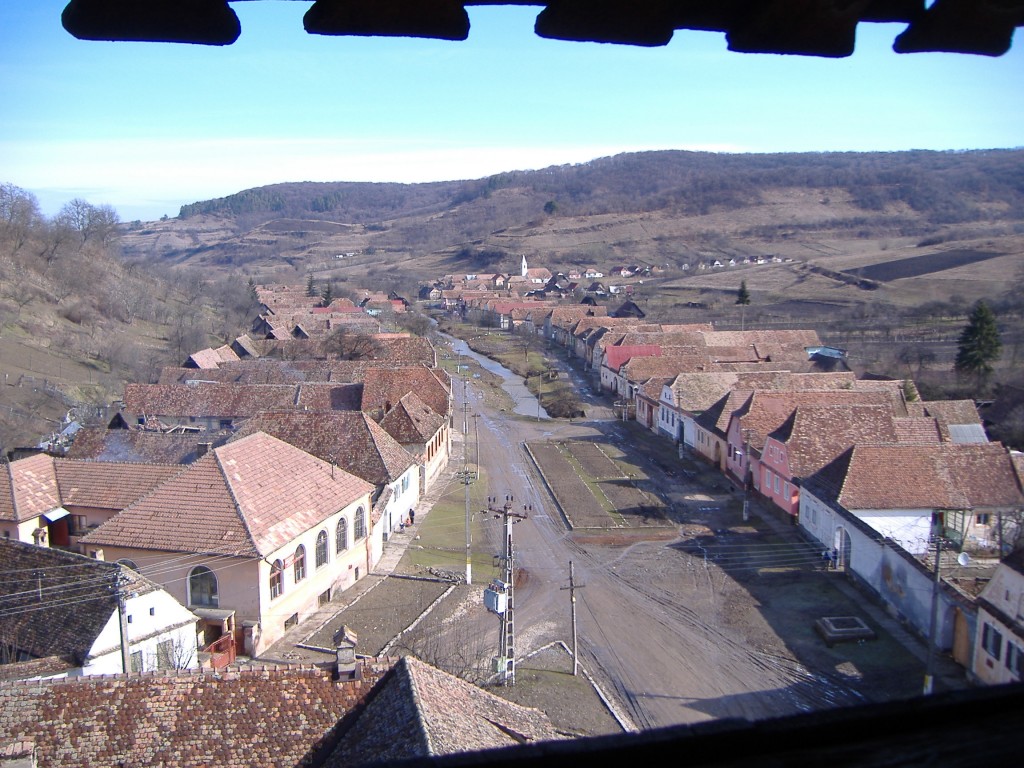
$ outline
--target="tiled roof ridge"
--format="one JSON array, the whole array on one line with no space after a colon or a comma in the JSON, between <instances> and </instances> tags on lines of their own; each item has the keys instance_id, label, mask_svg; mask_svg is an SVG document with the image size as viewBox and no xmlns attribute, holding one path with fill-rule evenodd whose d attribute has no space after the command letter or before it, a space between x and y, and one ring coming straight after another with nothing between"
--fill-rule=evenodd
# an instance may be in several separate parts
<instances>
[{"instance_id":1,"label":"tiled roof ridge","mask_svg":"<svg viewBox=\"0 0 1024 768\"><path fill-rule=\"evenodd\" d=\"M420 693L416 678L413 672L411 656L403 656L394 667L396 673L403 676L408 686L415 705L414 707L417 730L425 742L427 754L432 755L436 754L430 730L424 716L425 707L423 698Z\"/></svg>"}]
</instances>

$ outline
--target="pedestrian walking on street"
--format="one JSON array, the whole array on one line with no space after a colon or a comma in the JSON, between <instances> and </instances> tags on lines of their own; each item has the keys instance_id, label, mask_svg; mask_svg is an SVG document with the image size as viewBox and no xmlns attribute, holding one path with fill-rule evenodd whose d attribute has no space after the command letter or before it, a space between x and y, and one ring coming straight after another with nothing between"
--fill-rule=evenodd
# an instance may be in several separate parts
<instances>
[{"instance_id":1,"label":"pedestrian walking on street","mask_svg":"<svg viewBox=\"0 0 1024 768\"><path fill-rule=\"evenodd\" d=\"M410 508L409 513L409 525L413 525L415 521L415 510L412 508Z\"/></svg>"}]
</instances>

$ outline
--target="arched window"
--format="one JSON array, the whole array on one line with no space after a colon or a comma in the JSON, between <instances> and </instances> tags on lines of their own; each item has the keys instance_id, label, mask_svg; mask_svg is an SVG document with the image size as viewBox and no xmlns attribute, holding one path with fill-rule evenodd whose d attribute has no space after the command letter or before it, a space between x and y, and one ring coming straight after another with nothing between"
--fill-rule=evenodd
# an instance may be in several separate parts
<instances>
[{"instance_id":1,"label":"arched window","mask_svg":"<svg viewBox=\"0 0 1024 768\"><path fill-rule=\"evenodd\" d=\"M216 576L213 571L204 566L196 566L191 571L188 578L189 596L188 601L190 606L213 607L219 607L218 585Z\"/></svg>"},{"instance_id":2,"label":"arched window","mask_svg":"<svg viewBox=\"0 0 1024 768\"><path fill-rule=\"evenodd\" d=\"M274 599L280 596L283 592L284 581L283 576L283 562L279 559L272 564L269 583L270 589L270 598Z\"/></svg>"},{"instance_id":3,"label":"arched window","mask_svg":"<svg viewBox=\"0 0 1024 768\"><path fill-rule=\"evenodd\" d=\"M294 560L294 581L297 583L306 577L305 549L303 545L299 545L295 551Z\"/></svg>"},{"instance_id":4,"label":"arched window","mask_svg":"<svg viewBox=\"0 0 1024 768\"><path fill-rule=\"evenodd\" d=\"M357 541L365 537L366 535L365 513L363 507L360 506L355 513L354 524L354 539Z\"/></svg>"},{"instance_id":5,"label":"arched window","mask_svg":"<svg viewBox=\"0 0 1024 768\"><path fill-rule=\"evenodd\" d=\"M336 530L336 552L340 553L348 549L348 523L346 518L343 517L339 519Z\"/></svg>"},{"instance_id":6,"label":"arched window","mask_svg":"<svg viewBox=\"0 0 1024 768\"><path fill-rule=\"evenodd\" d=\"M317 536L315 556L316 566L319 569L328 563L328 535L325 530L321 530Z\"/></svg>"}]
</instances>

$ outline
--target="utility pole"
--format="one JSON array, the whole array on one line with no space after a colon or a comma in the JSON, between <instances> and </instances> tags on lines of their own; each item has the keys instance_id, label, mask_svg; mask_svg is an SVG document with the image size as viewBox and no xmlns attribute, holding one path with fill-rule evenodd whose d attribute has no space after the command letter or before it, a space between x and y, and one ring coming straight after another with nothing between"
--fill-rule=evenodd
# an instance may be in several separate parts
<instances>
[{"instance_id":1,"label":"utility pole","mask_svg":"<svg viewBox=\"0 0 1024 768\"><path fill-rule=\"evenodd\" d=\"M479 432L479 425L478 421L480 417L480 413L476 413L472 417L474 421L475 445L475 469L477 478L479 478L480 468Z\"/></svg>"},{"instance_id":2,"label":"utility pole","mask_svg":"<svg viewBox=\"0 0 1024 768\"><path fill-rule=\"evenodd\" d=\"M576 601L575 590L585 587L585 584L576 584L574 578L574 566L573 561L569 560L569 586L559 588L562 590L568 590L570 595L572 636L573 676L578 676L577 632L576 607Z\"/></svg>"},{"instance_id":3,"label":"utility pole","mask_svg":"<svg viewBox=\"0 0 1024 768\"><path fill-rule=\"evenodd\" d=\"M463 465L459 474L464 485L465 495L465 531L466 553L466 584L472 584L471 548L472 544L472 519L470 507L470 490L471 474L468 468L467 458L468 428L468 417L467 412L468 404L464 399L463 408L464 412Z\"/></svg>"},{"instance_id":4,"label":"utility pole","mask_svg":"<svg viewBox=\"0 0 1024 768\"><path fill-rule=\"evenodd\" d=\"M120 642L123 673L127 676L131 670L127 615L126 610L126 597L124 591L124 575L121 571L121 566L117 566L114 587L117 599L120 634Z\"/></svg>"},{"instance_id":5,"label":"utility pole","mask_svg":"<svg viewBox=\"0 0 1024 768\"><path fill-rule=\"evenodd\" d=\"M515 642L514 619L514 548L512 527L515 523L527 518L530 507L524 505L522 514L512 511L514 497L509 493L502 508L496 507L496 497L489 497L488 511L502 517L504 537L502 560L502 583L500 587L505 599L504 609L499 612L500 621L499 650L495 668L503 685L515 685Z\"/></svg>"}]
</instances>

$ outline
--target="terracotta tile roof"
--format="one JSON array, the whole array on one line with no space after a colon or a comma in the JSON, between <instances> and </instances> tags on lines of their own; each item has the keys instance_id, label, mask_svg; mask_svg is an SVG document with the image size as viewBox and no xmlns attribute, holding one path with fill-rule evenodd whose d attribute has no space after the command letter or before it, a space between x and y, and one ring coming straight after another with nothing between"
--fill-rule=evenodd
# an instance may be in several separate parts
<instances>
[{"instance_id":1,"label":"terracotta tile roof","mask_svg":"<svg viewBox=\"0 0 1024 768\"><path fill-rule=\"evenodd\" d=\"M659 377L653 377L643 382L639 387L637 394L645 398L656 401L660 399L663 388L672 382L673 378L669 376L663 376Z\"/></svg>"},{"instance_id":2,"label":"terracotta tile roof","mask_svg":"<svg viewBox=\"0 0 1024 768\"><path fill-rule=\"evenodd\" d=\"M404 445L422 444L431 439L445 423L445 418L438 414L421 400L415 392L408 392L380 419L380 424L395 440Z\"/></svg>"},{"instance_id":3,"label":"terracotta tile roof","mask_svg":"<svg viewBox=\"0 0 1024 768\"><path fill-rule=\"evenodd\" d=\"M252 338L247 333L234 339L233 345L236 349L236 353L240 349L242 353L238 353L240 357L247 357L254 358L259 357L259 352Z\"/></svg>"},{"instance_id":4,"label":"terracotta tile roof","mask_svg":"<svg viewBox=\"0 0 1024 768\"><path fill-rule=\"evenodd\" d=\"M216 352L212 348L207 348L193 353L189 356L188 361L194 368L201 369L214 369L219 366L220 360Z\"/></svg>"},{"instance_id":5,"label":"terracotta tile roof","mask_svg":"<svg viewBox=\"0 0 1024 768\"><path fill-rule=\"evenodd\" d=\"M754 393L742 410L736 412L733 417L741 419L740 428L747 434L751 445L760 448L768 434L779 428L799 406L856 405L889 405L888 393L882 392L861 392L853 390L836 390L823 392L807 391L759 391Z\"/></svg>"},{"instance_id":6,"label":"terracotta tile roof","mask_svg":"<svg viewBox=\"0 0 1024 768\"><path fill-rule=\"evenodd\" d=\"M251 557L265 557L344 507L372 491L371 484L264 433L257 433L215 449L85 537L88 543L144 549Z\"/></svg>"},{"instance_id":7,"label":"terracotta tile roof","mask_svg":"<svg viewBox=\"0 0 1024 768\"><path fill-rule=\"evenodd\" d=\"M5 464L0 482L0 519L22 522L39 516L60 506L61 502L52 457L44 453Z\"/></svg>"},{"instance_id":8,"label":"terracotta tile roof","mask_svg":"<svg viewBox=\"0 0 1024 768\"><path fill-rule=\"evenodd\" d=\"M377 418L400 401L408 393L415 392L421 401L442 416L448 416L451 387L451 379L445 371L421 366L408 366L391 368L377 367L364 370L361 409Z\"/></svg>"},{"instance_id":9,"label":"terracotta tile roof","mask_svg":"<svg viewBox=\"0 0 1024 768\"><path fill-rule=\"evenodd\" d=\"M182 465L86 461L59 458L54 460L59 491L64 506L70 505L118 510L123 509L185 469Z\"/></svg>"},{"instance_id":10,"label":"terracotta tile roof","mask_svg":"<svg viewBox=\"0 0 1024 768\"><path fill-rule=\"evenodd\" d=\"M143 594L160 588L127 567L64 551L0 538L0 637L36 657L60 657L75 666L81 666L98 637L117 610L117 599L113 586L119 574L132 591ZM0 720L5 716L0 703Z\"/></svg>"},{"instance_id":11,"label":"terracotta tile roof","mask_svg":"<svg viewBox=\"0 0 1024 768\"><path fill-rule=\"evenodd\" d=\"M793 477L807 478L857 443L894 443L897 436L891 411L887 405L846 405L799 405L783 425L769 435L786 445L789 467Z\"/></svg>"},{"instance_id":12,"label":"terracotta tile roof","mask_svg":"<svg viewBox=\"0 0 1024 768\"><path fill-rule=\"evenodd\" d=\"M821 471L815 479L815 484L848 509L965 509L1020 506L1024 501L1007 450L998 443L964 445L944 443L935 445L857 445Z\"/></svg>"},{"instance_id":13,"label":"terracotta tile roof","mask_svg":"<svg viewBox=\"0 0 1024 768\"><path fill-rule=\"evenodd\" d=\"M104 427L85 427L77 432L66 454L68 459L87 459L99 462L123 462L165 464L189 464L198 459L198 443L210 443L214 446L222 444L228 439L229 433L178 434L130 429L108 429Z\"/></svg>"},{"instance_id":14,"label":"terracotta tile roof","mask_svg":"<svg viewBox=\"0 0 1024 768\"><path fill-rule=\"evenodd\" d=\"M238 434L238 439L261 430L323 460L332 463L378 487L396 480L416 463L412 456L379 425L361 412L345 412L313 413L293 412L265 412L250 419Z\"/></svg>"},{"instance_id":15,"label":"terracotta tile roof","mask_svg":"<svg viewBox=\"0 0 1024 768\"><path fill-rule=\"evenodd\" d=\"M297 387L293 385L251 385L208 383L199 383L192 385L126 384L124 398L126 410L131 413L149 416L188 417L205 418L209 417L238 418L250 416L262 410L293 407L297 396Z\"/></svg>"},{"instance_id":16,"label":"terracotta tile roof","mask_svg":"<svg viewBox=\"0 0 1024 768\"><path fill-rule=\"evenodd\" d=\"M323 753L334 747L338 721L361 705L387 668L383 663L364 663L360 681L334 681L330 670L306 667L258 667L215 674L192 671L172 675L108 676L0 685L0 742L32 741L40 768L79 768L83 766L162 766L166 768L204 768L217 765L308 766L320 762Z\"/></svg>"},{"instance_id":17,"label":"terracotta tile roof","mask_svg":"<svg viewBox=\"0 0 1024 768\"><path fill-rule=\"evenodd\" d=\"M320 411L360 411L363 386L358 384L328 383L324 382L308 382L299 385L296 406L299 410Z\"/></svg>"},{"instance_id":18,"label":"terracotta tile roof","mask_svg":"<svg viewBox=\"0 0 1024 768\"><path fill-rule=\"evenodd\" d=\"M817 332L812 330L750 330L746 331L712 331L705 334L707 346L744 347L752 345L783 345L800 348L821 345Z\"/></svg>"},{"instance_id":19,"label":"terracotta tile roof","mask_svg":"<svg viewBox=\"0 0 1024 768\"><path fill-rule=\"evenodd\" d=\"M327 762L325 768L344 768L372 763L387 764L411 758L422 758L513 746L562 738L543 712L510 702L409 656L400 659L390 674L381 681L378 691L341 739L337 748Z\"/></svg>"},{"instance_id":20,"label":"terracotta tile roof","mask_svg":"<svg viewBox=\"0 0 1024 768\"><path fill-rule=\"evenodd\" d=\"M619 373L630 381L645 380L653 376L673 376L681 372L701 369L708 365L708 359L701 353L680 354L679 349L665 349L662 356L656 357L634 357L621 366Z\"/></svg>"},{"instance_id":21,"label":"terracotta tile roof","mask_svg":"<svg viewBox=\"0 0 1024 768\"><path fill-rule=\"evenodd\" d=\"M701 413L695 420L697 424L706 430L724 437L728 429L732 416L746 407L754 392L750 390L738 389L733 389Z\"/></svg>"},{"instance_id":22,"label":"terracotta tile roof","mask_svg":"<svg viewBox=\"0 0 1024 768\"><path fill-rule=\"evenodd\" d=\"M927 416L935 417L944 431L948 433L949 425L981 425L982 421L973 400L950 400L948 401L926 401L920 402Z\"/></svg>"},{"instance_id":23,"label":"terracotta tile roof","mask_svg":"<svg viewBox=\"0 0 1024 768\"><path fill-rule=\"evenodd\" d=\"M661 347L657 345L617 345L605 347L604 366L613 371L618 371L620 366L634 357L659 357L663 354Z\"/></svg>"},{"instance_id":24,"label":"terracotta tile roof","mask_svg":"<svg viewBox=\"0 0 1024 768\"><path fill-rule=\"evenodd\" d=\"M900 417L893 420L896 431L896 443L937 443L941 441L941 437L936 420L928 417Z\"/></svg>"},{"instance_id":25,"label":"terracotta tile roof","mask_svg":"<svg viewBox=\"0 0 1024 768\"><path fill-rule=\"evenodd\" d=\"M732 389L751 390L817 390L844 389L850 387L855 378L854 373L794 373L783 370L767 370L760 367L752 371L703 371L680 373L672 384L676 400L681 409L694 413L708 409L718 400Z\"/></svg>"}]
</instances>

